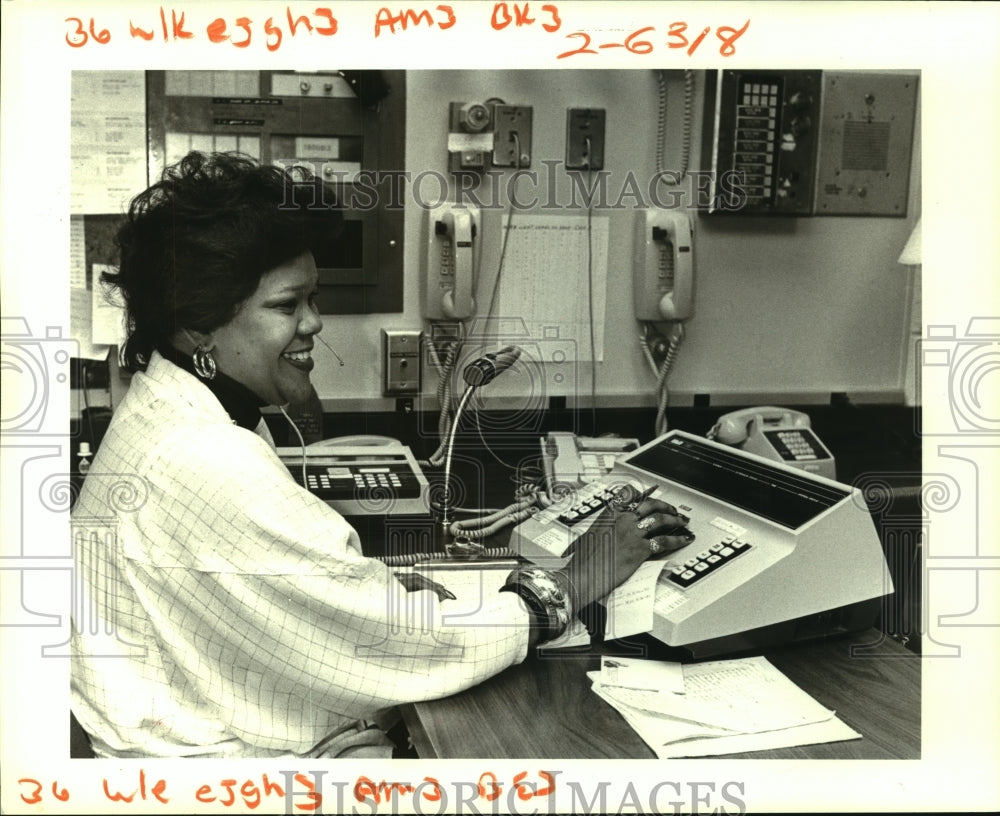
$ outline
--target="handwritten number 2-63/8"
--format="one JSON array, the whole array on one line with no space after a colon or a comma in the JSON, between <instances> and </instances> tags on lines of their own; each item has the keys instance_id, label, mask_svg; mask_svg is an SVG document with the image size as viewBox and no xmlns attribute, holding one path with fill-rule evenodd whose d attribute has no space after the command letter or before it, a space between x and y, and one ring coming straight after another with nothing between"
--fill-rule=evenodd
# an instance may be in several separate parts
<instances>
[{"instance_id":1,"label":"handwritten number 2-63/8","mask_svg":"<svg viewBox=\"0 0 1000 816\"><path fill-rule=\"evenodd\" d=\"M556 58L561 59L582 54L598 54L600 49L622 48L631 53L641 55L652 53L656 48L650 38L657 29L653 26L648 26L632 32L621 42L616 41L600 43L592 47L593 40L590 34L580 31L565 35L567 39L574 38L582 41L576 48L558 54ZM687 22L672 22L667 29L666 46L671 49L684 49L689 56L693 55L713 29L707 25L695 34L689 34ZM747 30L750 23L749 18L741 27L721 26L717 27L715 34L720 42L719 50L720 56L727 57L735 55L735 43Z\"/></svg>"}]
</instances>

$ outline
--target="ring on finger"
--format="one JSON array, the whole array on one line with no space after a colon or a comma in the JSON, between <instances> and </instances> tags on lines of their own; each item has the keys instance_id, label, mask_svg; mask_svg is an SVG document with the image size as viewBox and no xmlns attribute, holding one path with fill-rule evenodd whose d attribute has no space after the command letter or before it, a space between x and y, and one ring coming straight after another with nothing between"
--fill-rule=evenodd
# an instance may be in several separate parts
<instances>
[{"instance_id":1,"label":"ring on finger","mask_svg":"<svg viewBox=\"0 0 1000 816\"><path fill-rule=\"evenodd\" d=\"M613 508L620 511L628 510L632 504L632 495L629 491L623 490L618 490L613 493L610 503Z\"/></svg>"},{"instance_id":2,"label":"ring on finger","mask_svg":"<svg viewBox=\"0 0 1000 816\"><path fill-rule=\"evenodd\" d=\"M650 552L654 555L659 554L662 549L659 543L655 540L650 540L648 544Z\"/></svg>"},{"instance_id":3,"label":"ring on finger","mask_svg":"<svg viewBox=\"0 0 1000 816\"><path fill-rule=\"evenodd\" d=\"M653 527L656 523L656 519L652 516L647 516L636 521L636 526L639 530L646 531Z\"/></svg>"}]
</instances>

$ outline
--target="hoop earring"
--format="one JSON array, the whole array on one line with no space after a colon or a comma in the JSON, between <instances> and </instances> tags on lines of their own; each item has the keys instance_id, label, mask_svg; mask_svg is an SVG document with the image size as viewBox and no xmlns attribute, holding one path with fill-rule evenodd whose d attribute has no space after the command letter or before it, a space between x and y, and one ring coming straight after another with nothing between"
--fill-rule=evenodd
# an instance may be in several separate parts
<instances>
[{"instance_id":1,"label":"hoop earring","mask_svg":"<svg viewBox=\"0 0 1000 816\"><path fill-rule=\"evenodd\" d=\"M209 350L207 350L199 344L195 349L192 355L193 366L198 376L205 380L212 380L216 376L217 370L217 365Z\"/></svg>"}]
</instances>

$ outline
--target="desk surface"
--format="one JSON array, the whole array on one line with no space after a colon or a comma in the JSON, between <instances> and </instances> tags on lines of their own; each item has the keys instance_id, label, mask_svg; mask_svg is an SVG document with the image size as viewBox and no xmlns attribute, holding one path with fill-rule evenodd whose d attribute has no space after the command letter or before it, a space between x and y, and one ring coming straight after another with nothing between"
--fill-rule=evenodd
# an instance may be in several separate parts
<instances>
[{"instance_id":1,"label":"desk surface","mask_svg":"<svg viewBox=\"0 0 1000 816\"><path fill-rule=\"evenodd\" d=\"M533 656L475 688L444 699L407 706L403 712L415 746L421 758L544 758L548 759L655 758L654 754L615 710L593 693L586 672L598 669L599 652L608 652L611 644L586 653L548 654L538 657ZM864 737L850 741L726 755L731 758L844 759L916 759L920 757L920 658L874 629L838 638L763 651L764 656L790 679Z\"/></svg>"}]
</instances>

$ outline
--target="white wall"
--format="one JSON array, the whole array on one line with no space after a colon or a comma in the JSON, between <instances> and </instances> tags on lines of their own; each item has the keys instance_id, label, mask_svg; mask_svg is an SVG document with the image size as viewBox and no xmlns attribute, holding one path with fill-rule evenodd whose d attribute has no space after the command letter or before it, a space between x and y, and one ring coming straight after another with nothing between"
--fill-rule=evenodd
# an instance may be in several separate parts
<instances>
[{"instance_id":1,"label":"white wall","mask_svg":"<svg viewBox=\"0 0 1000 816\"><path fill-rule=\"evenodd\" d=\"M694 394L710 394L713 403L827 401L831 392L846 392L857 401L903 401L911 284L906 269L895 262L919 213L919 133L911 173L909 214L906 218L829 217L720 219L695 216L696 310L671 379L672 405L690 404ZM448 102L500 98L509 103L534 106L532 169L544 175L543 161L564 158L566 107L593 107L607 110L605 170L611 173L609 189L617 191L629 171L642 180L654 174L657 121L657 84L653 71L411 71L407 78L406 164L412 175L431 169L447 177ZM426 328L421 317L420 251L424 238L423 212L411 205L406 212L405 311L401 314L327 317L323 337L344 361L342 367L330 353L318 347L313 381L329 409L392 409L395 400L380 397L379 328ZM633 209L595 212L610 219L605 357L595 370L598 405L653 405L653 379L637 341L638 326L633 316L631 278ZM682 119L682 73L673 72L669 84L667 167L678 167ZM481 291L489 292L498 259L501 213L484 213ZM699 169L702 73L697 72L691 168ZM565 393L589 404L591 369L587 363ZM432 409L435 377L425 369L422 407ZM567 175L558 169L557 189L568 190Z\"/></svg>"}]
</instances>

